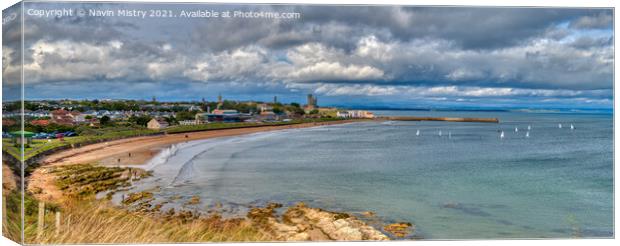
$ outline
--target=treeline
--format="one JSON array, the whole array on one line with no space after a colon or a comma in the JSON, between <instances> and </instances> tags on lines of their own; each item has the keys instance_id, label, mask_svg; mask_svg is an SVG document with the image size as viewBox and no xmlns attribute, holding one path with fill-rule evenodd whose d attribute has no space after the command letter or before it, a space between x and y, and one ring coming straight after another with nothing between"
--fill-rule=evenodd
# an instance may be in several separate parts
<instances>
[{"instance_id":1,"label":"treeline","mask_svg":"<svg viewBox=\"0 0 620 246\"><path fill-rule=\"evenodd\" d=\"M155 110L165 112L177 112L188 111L187 106L180 106L183 104L191 104L200 107L204 112L208 109L212 110L217 108L218 102L187 102L163 103L154 101L134 100L112 101L102 101L96 100L85 100L65 102L61 101L48 101L44 104L31 101L24 101L24 109L32 111L41 110L53 110L58 109L60 105L68 109L84 112L90 110L128 111ZM243 113L251 113L257 111L257 105L263 103L259 101L254 103L241 102L229 100L223 100L221 109L233 109ZM289 112L303 114L303 110L300 104L294 102L290 104L274 103L270 103L273 107L275 113ZM2 104L5 111L17 111L21 109L21 102L6 102ZM169 107L159 107L164 104L173 105Z\"/></svg>"}]
</instances>

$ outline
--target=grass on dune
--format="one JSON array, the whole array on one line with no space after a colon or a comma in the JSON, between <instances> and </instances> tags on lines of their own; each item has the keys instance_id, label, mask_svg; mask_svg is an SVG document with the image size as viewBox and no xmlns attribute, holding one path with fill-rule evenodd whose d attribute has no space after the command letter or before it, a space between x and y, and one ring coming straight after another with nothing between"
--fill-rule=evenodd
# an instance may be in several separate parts
<instances>
[{"instance_id":1,"label":"grass on dune","mask_svg":"<svg viewBox=\"0 0 620 246\"><path fill-rule=\"evenodd\" d=\"M250 222L242 219L222 219L218 217L202 218L188 220L184 217L152 216L115 207L107 201L95 200L82 200L72 199L59 206L46 203L45 226L41 236L37 236L37 220L38 202L30 195L26 195L25 240L26 244L89 244L164 243L187 242L228 242L271 241L271 237L252 226ZM19 192L15 191L10 194L7 200L9 207L8 218L3 227L3 235L15 241L20 241ZM55 211L61 211L61 223L58 231L55 224Z\"/></svg>"},{"instance_id":2,"label":"grass on dune","mask_svg":"<svg viewBox=\"0 0 620 246\"><path fill-rule=\"evenodd\" d=\"M47 244L102 243L159 243L182 242L218 242L265 241L271 238L253 228L250 223L244 220L223 220L217 217L187 221L176 218L154 217L135 212L131 212L113 207L100 201L74 201L63 205L64 217L61 221L60 231L56 235L56 229L53 225L52 214L48 218L50 225L40 238L32 237L26 242Z\"/></svg>"},{"instance_id":3,"label":"grass on dune","mask_svg":"<svg viewBox=\"0 0 620 246\"><path fill-rule=\"evenodd\" d=\"M70 199L61 204L62 216L60 229L57 235L55 226L46 230L42 237L34 238L35 243L132 243L206 242L239 241L264 241L270 238L260 232L247 221L240 219L232 219L224 220L217 216L206 218L187 217L187 213L165 214L154 215L151 209L131 211L113 206L109 200L95 200L94 197L97 192L105 190L113 190L126 186L130 177L127 173L134 173L138 179L150 176L148 172L138 172L142 169L97 166L88 164L54 167L49 171L57 177L56 184ZM123 204L129 205L134 203L123 200ZM53 217L49 224L53 225Z\"/></svg>"},{"instance_id":4,"label":"grass on dune","mask_svg":"<svg viewBox=\"0 0 620 246\"><path fill-rule=\"evenodd\" d=\"M38 200L29 191L25 195L25 222L24 226L25 244L105 244L200 242L222 242L267 241L272 240L270 236L260 231L246 219L223 219L216 215L203 218L181 211L170 214L154 213L151 209L147 212L138 210L132 211L115 206L107 199L95 200L95 194L100 191L125 187L129 178L126 173L133 172L136 178L148 177L150 173L131 168L107 167L85 164L54 167L48 169L49 173L56 176L56 186L64 192L65 199L60 204L46 203L45 208L44 228L42 234L37 236ZM8 218L3 227L3 235L15 241L20 241L20 218L21 194L17 188L2 195L6 196ZM55 217L56 211L60 212L60 226L56 228Z\"/></svg>"}]
</instances>

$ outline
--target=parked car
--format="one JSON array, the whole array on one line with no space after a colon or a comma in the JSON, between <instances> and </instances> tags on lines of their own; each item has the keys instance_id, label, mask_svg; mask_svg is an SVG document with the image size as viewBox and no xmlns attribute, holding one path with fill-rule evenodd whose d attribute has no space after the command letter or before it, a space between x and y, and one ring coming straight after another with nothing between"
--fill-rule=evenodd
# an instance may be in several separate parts
<instances>
[{"instance_id":1,"label":"parked car","mask_svg":"<svg viewBox=\"0 0 620 246\"><path fill-rule=\"evenodd\" d=\"M37 133L32 137L35 139L51 139L56 137L52 134L45 133L43 132L39 132L41 133Z\"/></svg>"}]
</instances>

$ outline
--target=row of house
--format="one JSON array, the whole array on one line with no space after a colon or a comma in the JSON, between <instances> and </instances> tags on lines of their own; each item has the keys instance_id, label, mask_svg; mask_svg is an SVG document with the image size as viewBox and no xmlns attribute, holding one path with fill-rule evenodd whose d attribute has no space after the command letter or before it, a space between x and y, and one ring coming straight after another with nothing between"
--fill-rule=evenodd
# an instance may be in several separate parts
<instances>
[{"instance_id":1,"label":"row of house","mask_svg":"<svg viewBox=\"0 0 620 246\"><path fill-rule=\"evenodd\" d=\"M83 113L85 115L89 115L94 118L100 118L104 116L108 116L112 119L124 119L128 118L132 116L140 116L163 117L171 117L175 114L171 112L149 111L116 111L100 110L96 111L94 110L90 110Z\"/></svg>"},{"instance_id":2,"label":"row of house","mask_svg":"<svg viewBox=\"0 0 620 246\"><path fill-rule=\"evenodd\" d=\"M37 111L27 110L28 109L24 110L24 117L40 118L47 117L51 117L51 112L47 110L35 110ZM3 117L8 117L6 118L13 117L20 117L21 115L20 111L15 111L11 112L7 112L3 113Z\"/></svg>"},{"instance_id":3,"label":"row of house","mask_svg":"<svg viewBox=\"0 0 620 246\"><path fill-rule=\"evenodd\" d=\"M133 116L138 116L147 115L153 117L170 117L174 115L174 112L151 111L122 111L100 110L89 110L84 112L74 111L68 111L75 115L80 114L86 116L90 116L94 118L100 118L104 116L107 116L113 119L120 119L127 118ZM55 111L63 110L68 112L65 108L57 110L52 111L44 110L38 110L34 111L28 110L24 110L24 117L29 118L43 118L52 117ZM20 111L15 111L13 112L5 112L2 116L6 118L15 117L21 117ZM57 112L57 114L66 114L63 112Z\"/></svg>"},{"instance_id":4,"label":"row of house","mask_svg":"<svg viewBox=\"0 0 620 246\"><path fill-rule=\"evenodd\" d=\"M31 123L35 125L45 125L50 123L54 123L64 125L72 125L90 122L86 118L97 119L106 116L114 120L126 119L132 116L149 116L155 118L173 117L174 113L170 112L150 111L121 111L99 110L89 110L84 112L74 111L76 110L71 111L64 109L52 110L54 111L42 110L33 111L29 110L24 110L24 118L36 118ZM19 111L8 112L3 115L4 118L21 117ZM49 120L41 119L42 118L49 118Z\"/></svg>"},{"instance_id":5,"label":"row of house","mask_svg":"<svg viewBox=\"0 0 620 246\"><path fill-rule=\"evenodd\" d=\"M61 125L71 125L78 124L86 122L86 115L82 114L81 112L75 111L68 111L63 109L59 109L51 112L51 122L54 123Z\"/></svg>"}]
</instances>

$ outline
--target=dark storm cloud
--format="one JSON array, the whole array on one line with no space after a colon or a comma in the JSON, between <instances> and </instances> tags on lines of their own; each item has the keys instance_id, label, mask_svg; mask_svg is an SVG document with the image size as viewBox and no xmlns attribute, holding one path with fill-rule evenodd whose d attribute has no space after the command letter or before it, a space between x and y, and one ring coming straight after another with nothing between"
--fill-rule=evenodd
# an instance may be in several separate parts
<instances>
[{"instance_id":1,"label":"dark storm cloud","mask_svg":"<svg viewBox=\"0 0 620 246\"><path fill-rule=\"evenodd\" d=\"M139 29L136 25L129 22L107 18L88 18L73 16L75 17L52 18L48 19L40 18L25 18L24 40L34 42L41 39L50 40L61 40L66 39L81 42L104 42L110 40L119 38L131 31L135 31Z\"/></svg>"},{"instance_id":2,"label":"dark storm cloud","mask_svg":"<svg viewBox=\"0 0 620 246\"><path fill-rule=\"evenodd\" d=\"M228 5L152 5L128 4L78 4L78 8L107 8L116 9L128 7L141 9L168 8L176 11L200 9L293 12L301 12L301 19L286 20L260 19L143 19L78 17L62 18L27 18L25 66L30 83L57 83L77 80L80 85L118 81L153 83L164 81L178 81L242 85L248 88L265 88L266 83L291 92L304 91L336 95L363 93L367 95L395 95L403 98L444 94L448 97L482 98L486 95L503 95L515 99L523 96L545 98L583 97L599 100L609 100L598 90L611 91L613 75L613 11L608 9L423 7L376 6ZM16 74L16 59L8 57L14 66L9 68L7 74ZM72 4L47 5L38 2L37 7L77 6ZM2 32L9 38L16 36L8 28ZM566 90L570 92L549 93L545 90ZM11 42L5 42L3 49L12 47Z\"/></svg>"},{"instance_id":3,"label":"dark storm cloud","mask_svg":"<svg viewBox=\"0 0 620 246\"><path fill-rule=\"evenodd\" d=\"M459 8L437 7L433 8L376 6L352 6L340 8L321 6L298 6L293 8L289 7L275 8L280 11L294 10L303 14L302 22L286 21L259 21L237 20L225 23L211 22L197 29L195 34L198 40L210 40L216 50L232 48L258 42L273 48L285 48L305 42L316 41L328 43L341 48L351 47L351 42L373 32L383 39L394 39L405 42L412 39L429 38L449 40L465 49L492 49L515 45L550 31L556 24L577 22L570 26L578 28L611 28L610 10L545 9L540 8ZM231 30L241 30L245 31L232 33Z\"/></svg>"},{"instance_id":4,"label":"dark storm cloud","mask_svg":"<svg viewBox=\"0 0 620 246\"><path fill-rule=\"evenodd\" d=\"M613 22L613 17L611 11L605 11L597 14L589 15L584 16L580 17L571 23L571 27L583 29L605 29L612 28Z\"/></svg>"},{"instance_id":5,"label":"dark storm cloud","mask_svg":"<svg viewBox=\"0 0 620 246\"><path fill-rule=\"evenodd\" d=\"M589 49L595 47L611 47L613 44L613 38L611 37L602 37L596 38L584 36L585 37L580 37L571 43L571 46L582 49Z\"/></svg>"},{"instance_id":6,"label":"dark storm cloud","mask_svg":"<svg viewBox=\"0 0 620 246\"><path fill-rule=\"evenodd\" d=\"M392 37L401 41L406 41L416 38L434 38L450 40L466 49L489 49L503 47L516 44L533 36L542 34L545 30L554 24L569 20L578 16L580 11L567 10L561 11L546 9L519 9L497 8L441 8L387 7L378 9L371 7L354 7L335 10L321 10L305 12L304 20L316 22L340 22L350 26L364 26L379 29L386 28Z\"/></svg>"}]
</instances>

